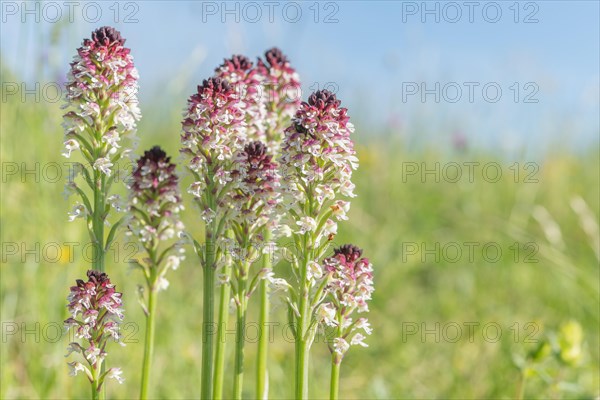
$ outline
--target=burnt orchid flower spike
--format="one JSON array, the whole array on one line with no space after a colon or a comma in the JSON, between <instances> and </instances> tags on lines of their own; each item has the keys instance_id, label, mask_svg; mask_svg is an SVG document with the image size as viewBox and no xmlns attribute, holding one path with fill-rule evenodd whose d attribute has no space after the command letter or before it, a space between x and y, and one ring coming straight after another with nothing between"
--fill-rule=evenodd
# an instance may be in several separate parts
<instances>
[{"instance_id":1,"label":"burnt orchid flower spike","mask_svg":"<svg viewBox=\"0 0 600 400\"><path fill-rule=\"evenodd\" d=\"M122 293L117 292L106 273L94 270L87 270L87 282L80 279L76 280L76 285L71 287L67 307L71 316L63 322L67 330L73 330L74 337L78 340L70 343L65 357L69 357L73 353L78 353L81 361L73 361L68 363L71 376L77 376L80 372L86 375L92 387L92 398L99 398L102 387L107 379L113 379L120 383L124 381L121 369L117 367L112 367L106 371L102 368L108 355L107 346L110 340L125 345L121 342L120 325L123 319Z\"/></svg>"},{"instance_id":2,"label":"burnt orchid flower spike","mask_svg":"<svg viewBox=\"0 0 600 400\"><path fill-rule=\"evenodd\" d=\"M301 85L299 75L291 65L288 59L279 48L271 48L265 52L264 59L258 59L256 67L256 79L261 82L263 103L265 108L263 127L264 133L259 139L266 142L271 152L279 152L279 145L283 136L283 131L300 106L301 102Z\"/></svg>"},{"instance_id":3,"label":"burnt orchid flower spike","mask_svg":"<svg viewBox=\"0 0 600 400\"><path fill-rule=\"evenodd\" d=\"M235 154L235 163L236 169L232 170L233 189L227 202L231 205L231 212L229 216L229 225L234 233L235 247L238 251L234 256L234 262L233 285L231 285L232 297L237 310L237 326L242 328L245 324L248 300L262 280L270 276L269 271L262 269L252 275L251 271L252 261L257 259L261 255L256 248L262 248L264 243L264 229L276 218L274 212L279 201L279 197L276 190L279 185L279 178L277 174L277 166L272 160L272 156L268 154L266 145L259 141L254 141L247 144ZM236 334L235 366L233 395L235 399L241 399L243 386L244 354L245 339L242 330L238 329Z\"/></svg>"},{"instance_id":4,"label":"burnt orchid flower spike","mask_svg":"<svg viewBox=\"0 0 600 400\"><path fill-rule=\"evenodd\" d=\"M132 177L130 186L129 207L128 233L137 239L148 254L147 263L136 263L143 271L151 290L162 290L167 288L169 283L164 276L169 269L177 269L183 256L183 249L180 242L170 243L174 240L179 239L184 229L179 213L183 209L182 200L178 185L178 178L175 172L176 166L167 155L159 146L155 146L138 159ZM169 250L159 259L156 249Z\"/></svg>"},{"instance_id":5,"label":"burnt orchid flower spike","mask_svg":"<svg viewBox=\"0 0 600 400\"><path fill-rule=\"evenodd\" d=\"M295 285L291 284L296 293L308 293L289 302L290 315L295 316L297 356L296 361L296 398L305 399L308 395L308 366L309 354L316 330L315 322L323 311L321 305L326 295L325 288L329 274L320 261L337 232L337 221L346 220L350 202L341 199L354 197L354 185L351 180L353 170L357 168L358 161L350 135L355 131L349 120L346 108L341 107L341 103L334 94L326 90L320 90L310 95L307 101L301 104L284 133L279 162L285 172L280 181L282 197L281 211L286 217L281 224L281 230L286 230L292 234L296 243L302 243L301 248L297 248L292 267L296 280ZM281 288L281 281L273 281Z\"/></svg>"},{"instance_id":6,"label":"burnt orchid flower spike","mask_svg":"<svg viewBox=\"0 0 600 400\"><path fill-rule=\"evenodd\" d=\"M128 153L127 149L122 149L122 138L133 139L137 122L140 118L137 96L138 88L138 73L133 63L133 59L128 48L124 47L125 40L116 29L109 27L102 27L92 32L91 39L84 40L71 65L66 86L67 92L65 108L70 110L64 115L65 141L65 157L69 158L73 151L80 150L92 168L108 176L112 173L113 164L122 156Z\"/></svg>"},{"instance_id":7,"label":"burnt orchid flower spike","mask_svg":"<svg viewBox=\"0 0 600 400\"><path fill-rule=\"evenodd\" d=\"M326 301L321 304L317 313L319 322L326 326L331 327L334 331L333 339L329 345L331 356L331 372L330 399L337 399L339 390L339 378L341 362L351 346L356 345L367 347L365 342L366 336L371 334L372 330L367 318L363 317L353 320L354 314L368 313L368 303L374 290L372 265L367 258L362 257L362 250L354 245L346 244L334 250L334 254L323 262L324 270L329 278L325 289L326 295Z\"/></svg>"},{"instance_id":8,"label":"burnt orchid flower spike","mask_svg":"<svg viewBox=\"0 0 600 400\"><path fill-rule=\"evenodd\" d=\"M230 175L233 152L245 142L245 116L242 106L233 88L227 81L217 77L206 80L199 86L197 92L188 99L188 107L182 123L183 131L181 135L182 148L181 152L187 160L187 166L197 179L189 186L188 191L199 203L204 221L210 223L224 211L219 205L222 199L217 199L211 204L205 204L203 193L207 190L214 192L220 192L231 180ZM208 188L208 181L213 188Z\"/></svg>"},{"instance_id":9,"label":"burnt orchid flower spike","mask_svg":"<svg viewBox=\"0 0 600 400\"><path fill-rule=\"evenodd\" d=\"M91 39L85 39L70 65L66 87L66 103L63 108L67 110L63 117L63 124L65 136L63 156L69 158L75 153L80 153L85 163L74 163L69 175L69 179L65 187L65 196L77 194L81 201L75 204L69 216L70 221L80 218L90 219L91 223L86 224L94 247L93 268L103 271L105 266L105 254L116 234L116 230L122 221L116 222L105 238L104 227L109 224L106 208L111 206L117 211L124 211L125 207L121 201L119 195L110 193L117 171L116 164L122 159L127 158L135 141L136 123L141 118L137 99L138 85L138 73L134 65L130 50L124 46L125 41L116 29L109 27L102 27L92 32ZM83 186L76 182L77 175L83 175ZM85 190L86 184L90 190Z\"/></svg>"},{"instance_id":10,"label":"burnt orchid flower spike","mask_svg":"<svg viewBox=\"0 0 600 400\"><path fill-rule=\"evenodd\" d=\"M145 287L140 286L147 295L139 298L146 317L146 329L140 398L147 399L150 386L151 365L154 346L155 318L158 291L167 289L169 285L166 275L168 271L177 269L183 257L182 241L178 240L182 235L184 226L180 219L179 213L183 209L181 197L178 186L178 178L175 172L176 166L159 146L154 146L139 158L133 171L130 185L128 234L134 236L144 249L146 254L142 260L136 260L131 263L143 272Z\"/></svg>"},{"instance_id":11,"label":"burnt orchid flower spike","mask_svg":"<svg viewBox=\"0 0 600 400\"><path fill-rule=\"evenodd\" d=\"M240 100L240 95L228 81L219 77L213 77L204 81L189 99L182 123L181 146L180 151L186 162L186 166L193 176L193 181L188 190L201 210L201 217L205 223L205 237L204 246L200 246L195 239L196 252L199 256L204 275L203 306L201 398L211 398L213 394L214 341L216 335L212 327L214 323L214 290L217 267L223 264L216 249L227 244L224 230L229 207L224 200L232 186L233 154L246 142L247 126L247 114L245 108L245 102Z\"/></svg>"},{"instance_id":12,"label":"burnt orchid flower spike","mask_svg":"<svg viewBox=\"0 0 600 400\"><path fill-rule=\"evenodd\" d=\"M266 143L269 153L273 154L276 159L279 155L284 131L299 108L301 100L301 88L299 75L281 50L277 48L271 48L265 52L264 59L257 60L253 79L260 82L261 93L260 102L261 117L258 134L253 137ZM269 320L269 315L268 311L270 307L269 286L273 279L272 265L276 263L274 259L276 244L275 237L288 234L285 226L279 226L280 213L275 213L277 217L264 230L265 243L270 249L271 255L263 257L262 264L262 270L269 279L262 280L259 288L261 304L260 308L259 319L261 326L265 326ZM268 342L267 335L259 337L256 373L256 398L268 398L268 378L267 363Z\"/></svg>"},{"instance_id":13,"label":"burnt orchid flower spike","mask_svg":"<svg viewBox=\"0 0 600 400\"><path fill-rule=\"evenodd\" d=\"M240 105L244 113L245 126L245 136L247 140L264 140L264 123L267 112L264 95L262 88L262 79L253 64L246 56L240 55L234 55L230 58L226 59L215 71L215 76L229 83L240 101Z\"/></svg>"}]
</instances>

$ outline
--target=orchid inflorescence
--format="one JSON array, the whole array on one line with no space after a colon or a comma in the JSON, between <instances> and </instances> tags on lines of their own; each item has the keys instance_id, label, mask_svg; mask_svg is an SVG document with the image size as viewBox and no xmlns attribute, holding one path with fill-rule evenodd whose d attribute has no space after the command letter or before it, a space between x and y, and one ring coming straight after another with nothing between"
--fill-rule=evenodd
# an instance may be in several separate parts
<instances>
[{"instance_id":1,"label":"orchid inflorescence","mask_svg":"<svg viewBox=\"0 0 600 400\"><path fill-rule=\"evenodd\" d=\"M136 123L140 118L137 96L138 87L137 83L138 75L128 48L124 47L125 40L114 28L102 27L92 33L92 38L84 41L73 61L68 75L66 108L72 109L64 115L65 141L65 157L69 158L73 151L80 150L87 162L96 170L109 177L112 172L111 168L116 161L128 154L130 150L121 146L123 138L132 138L136 130Z\"/></svg>"},{"instance_id":2,"label":"orchid inflorescence","mask_svg":"<svg viewBox=\"0 0 600 400\"><path fill-rule=\"evenodd\" d=\"M308 398L309 351L319 331L332 329L336 332L329 344L332 355L332 399L337 397L340 363L351 345L366 346L364 339L372 331L366 318L354 316L365 312L373 291L372 266L356 246L346 245L329 252L340 221L346 220L355 187L351 179L358 162L351 136L355 129L335 93L320 89L301 102L299 76L281 49L271 48L255 63L241 54L224 60L189 98L183 115L180 153L192 180L186 191L197 206L204 225L204 240L197 240L185 231L179 214L183 207L175 164L158 145L138 158L129 181L129 201L125 206L111 192L116 162L130 154L132 140L140 115L137 102L137 73L120 32L105 26L93 32L91 39L85 40L70 68L67 101L71 110L65 116L65 157L79 150L92 169L77 168L93 192L92 199L71 179L66 188L79 194L84 204L77 204L71 218L85 217L101 261L94 264L100 271L88 271L89 282L80 281L72 288L69 325L77 328L78 337L89 342L88 348L72 342L71 349L83 354L90 367L77 363L70 364L74 372L85 371L98 394L106 376L120 380L120 368L102 369L107 337L118 339L117 322L122 319L121 299L104 272L103 255L122 225L141 246L145 256L130 262L143 273L145 285L139 287L138 297L146 318L146 334L140 398L148 398L157 292L168 288L167 271L176 269L183 258L183 240L192 243L204 272L201 398L223 398L224 340L214 341L215 333L222 339L230 301L237 311L237 319L233 398L242 398L244 362L244 328L251 294L260 292L260 323L268 321L269 297L280 294L286 304L296 342L295 398ZM256 398L268 398L266 341L260 340L258 350ZM103 230L111 205L128 215L116 223L105 239ZM285 257L272 258L276 242L284 236L291 237L294 247L281 250ZM276 273L272 266L282 258L290 262L290 274ZM218 327L215 331L215 288L220 284Z\"/></svg>"},{"instance_id":3,"label":"orchid inflorescence","mask_svg":"<svg viewBox=\"0 0 600 400\"><path fill-rule=\"evenodd\" d=\"M268 154L266 145L259 141L247 143L242 150L238 150L235 155L236 167L231 174L235 183L228 200L232 210L229 220L229 225L233 233L235 244L232 249L240 249L234 256L233 280L229 281L232 287L232 296L238 312L238 331L236 337L238 348L236 352L236 378L234 388L234 396L241 397L243 365L243 353L244 341L243 328L245 324L248 299L254 293L261 279L265 279L271 271L260 270L250 277L251 260L256 259L260 249L264 248L265 236L265 227L274 223L274 212L279 200L277 190L279 186L279 178L277 172L277 164L272 161L272 156Z\"/></svg>"},{"instance_id":4,"label":"orchid inflorescence","mask_svg":"<svg viewBox=\"0 0 600 400\"><path fill-rule=\"evenodd\" d=\"M280 49L276 48L272 48L265 52L265 60L259 59L257 63L257 68L261 81L263 89L263 96L266 109L263 126L264 126L264 136L259 139L265 141L272 152L278 152L284 129L296 112L301 102L300 87L300 82L298 74L291 66L290 62Z\"/></svg>"},{"instance_id":5,"label":"orchid inflorescence","mask_svg":"<svg viewBox=\"0 0 600 400\"><path fill-rule=\"evenodd\" d=\"M75 204L69 219L84 218L87 222L89 233L94 246L94 268L104 271L104 257L113 239L120 222L116 223L105 239L104 227L108 222L108 216L111 206L121 212L123 208L118 194L111 194L112 185L115 181L115 166L119 160L128 158L134 140L136 131L136 123L141 117L137 101L138 75L129 49L124 46L125 41L116 29L109 27L102 27L92 32L91 39L85 39L71 63L66 87L67 91L65 108L69 110L64 116L65 142L65 157L70 158L74 151L79 151L91 169L89 172L85 164L75 163L65 189L67 195L77 193L83 202ZM92 193L92 197L75 182L75 177L81 173L85 182Z\"/></svg>"},{"instance_id":6,"label":"orchid inflorescence","mask_svg":"<svg viewBox=\"0 0 600 400\"><path fill-rule=\"evenodd\" d=\"M122 294L116 291L107 274L99 271L89 270L87 274L87 283L80 279L76 280L76 285L71 287L68 299L68 309L71 316L64 322L67 330L73 329L75 338L80 339L82 343L74 342L69 343L67 357L74 353L81 354L87 365L77 361L69 362L70 374L75 376L81 371L86 375L92 386L92 393L97 397L102 388L106 378L113 378L121 384L123 381L121 368L110 368L102 373L102 366L107 356L106 347L110 339L122 344L118 327L123 319Z\"/></svg>"},{"instance_id":7,"label":"orchid inflorescence","mask_svg":"<svg viewBox=\"0 0 600 400\"><path fill-rule=\"evenodd\" d=\"M337 334L330 349L335 355L336 362L339 363L351 345L357 345L366 346L364 334L370 335L372 331L367 319L363 317L353 321L352 315L356 312L361 313L368 312L368 302L373 291L372 267L368 259L362 257L362 250L352 245L344 245L334 250L334 255L325 259L323 263L325 272L330 276L325 291L328 295L325 303L322 304L323 310L323 323L328 326L333 326L337 328Z\"/></svg>"},{"instance_id":8,"label":"orchid inflorescence","mask_svg":"<svg viewBox=\"0 0 600 400\"><path fill-rule=\"evenodd\" d=\"M232 158L235 148L245 141L245 119L242 105L234 89L227 81L217 78L211 78L204 81L198 88L197 93L191 96L188 102L188 108L183 123L183 132L181 136L182 147L181 152L188 161L187 166L193 175L195 179L188 189L188 193L192 194L202 210L202 219L208 224L217 221L221 222L228 209L223 202L224 195L231 184L230 174L233 162Z\"/></svg>"},{"instance_id":9,"label":"orchid inflorescence","mask_svg":"<svg viewBox=\"0 0 600 400\"><path fill-rule=\"evenodd\" d=\"M325 89L311 94L307 102L303 102L284 134L280 162L287 172L282 180L283 205L285 209L284 218L290 228L295 245L291 255L292 270L296 282L287 285L289 316L295 328L297 363L296 398L308 397L308 373L309 353L320 322L319 313L323 308L323 297L330 277L321 262L337 232L337 222L348 219L349 202L340 197L354 197L354 185L351 181L352 171L357 168L357 160L350 135L355 130L348 117L346 110L334 94ZM282 287L279 277L277 284Z\"/></svg>"},{"instance_id":10,"label":"orchid inflorescence","mask_svg":"<svg viewBox=\"0 0 600 400\"><path fill-rule=\"evenodd\" d=\"M179 213L183 208L181 196L178 187L178 178L175 172L176 166L160 147L156 146L146 152L138 161L132 175L132 181L130 189L128 234L135 236L146 252L146 257L140 261L134 261L134 265L142 270L148 287L158 291L166 289L169 283L165 276L167 271L177 269L183 257L182 241L178 240L185 227L179 218Z\"/></svg>"},{"instance_id":11,"label":"orchid inflorescence","mask_svg":"<svg viewBox=\"0 0 600 400\"><path fill-rule=\"evenodd\" d=\"M132 264L142 271L145 281L145 286L139 286L139 300L146 317L146 336L144 358L142 369L141 397L146 399L149 389L150 369L154 340L154 319L156 311L157 292L168 288L169 283L166 277L167 272L178 268L183 257L184 250L180 238L185 227L179 218L179 214L183 207L178 185L178 178L175 172L176 166L159 146L154 146L138 159L132 174L130 188L128 234L134 236L145 250L145 257L141 260L132 260ZM144 291L148 292L146 297Z\"/></svg>"},{"instance_id":12,"label":"orchid inflorescence","mask_svg":"<svg viewBox=\"0 0 600 400\"><path fill-rule=\"evenodd\" d=\"M140 117L137 98L137 83L138 75L128 48L124 47L125 41L114 28L104 27L92 32L92 39L85 39L71 65L67 87L67 96L68 106L75 109L65 115L65 128L68 141L65 145L67 158L73 150L80 149L86 157L94 159L93 168L101 171L110 176L111 159L107 157L119 153L121 137L135 133L136 122ZM88 135L88 141L81 133ZM95 150L101 150L98 154Z\"/></svg>"}]
</instances>

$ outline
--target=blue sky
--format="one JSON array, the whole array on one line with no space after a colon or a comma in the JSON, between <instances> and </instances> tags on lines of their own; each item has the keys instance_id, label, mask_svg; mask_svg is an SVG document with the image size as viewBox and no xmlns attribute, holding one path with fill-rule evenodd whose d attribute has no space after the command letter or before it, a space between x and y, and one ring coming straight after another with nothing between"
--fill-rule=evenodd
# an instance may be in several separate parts
<instances>
[{"instance_id":1,"label":"blue sky","mask_svg":"<svg viewBox=\"0 0 600 400\"><path fill-rule=\"evenodd\" d=\"M29 81L35 78L41 52L62 74L80 41L95 27L107 24L117 26L127 39L140 73L142 106L167 93L171 102L183 102L200 80L210 75L215 66L232 53L243 53L253 58L275 45L283 49L301 74L306 92L325 86L338 89L339 96L362 125L378 130L390 126L403 135L421 129L434 137L460 131L477 143L512 147L541 141L548 142L566 139L573 142L587 142L598 137L599 81L599 1L409 2L405 1L271 2L198 2L166 1L77 3L72 22L68 20L69 12L62 1L27 4L32 13L25 15L19 1L2 3L2 63ZM437 103L433 93L421 100L420 92L408 96L408 87L434 90L438 83L442 97ZM486 85L500 88L503 92L498 102L487 101L481 89ZM52 29L60 32L56 46L47 51ZM468 82L476 82L473 102L468 101ZM451 103L457 87L462 90L461 100ZM524 103L527 94L538 103ZM100 10L100 20L93 22L96 10ZM39 8L40 22L34 21Z\"/></svg>"}]
</instances>

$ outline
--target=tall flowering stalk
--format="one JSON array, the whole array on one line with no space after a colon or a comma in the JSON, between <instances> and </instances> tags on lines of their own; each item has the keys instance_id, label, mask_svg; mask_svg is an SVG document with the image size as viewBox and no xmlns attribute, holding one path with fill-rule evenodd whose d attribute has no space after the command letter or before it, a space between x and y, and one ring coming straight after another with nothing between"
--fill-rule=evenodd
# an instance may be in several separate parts
<instances>
[{"instance_id":1,"label":"tall flowering stalk","mask_svg":"<svg viewBox=\"0 0 600 400\"><path fill-rule=\"evenodd\" d=\"M167 271L177 269L183 257L183 249L180 241L174 241L182 232L184 227L179 218L179 213L183 208L178 187L178 179L175 173L176 166L159 146L155 146L139 159L132 175L129 204L130 219L128 225L129 233L135 237L145 250L146 256L141 260L137 260L132 263L142 271L145 281L145 288L140 286L140 301L146 317L146 330L140 399L146 399L148 395L154 341L155 319L158 292L167 288L169 283L165 277ZM146 289L148 294L144 296Z\"/></svg>"},{"instance_id":2,"label":"tall flowering stalk","mask_svg":"<svg viewBox=\"0 0 600 400\"><path fill-rule=\"evenodd\" d=\"M225 60L220 66L215 69L215 76L227 82L235 91L240 102L240 106L244 114L245 130L246 139L251 138L257 138L262 129L262 122L264 118L264 108L260 96L258 76L252 62L246 57L242 55L234 55L230 58ZM220 287L217 323L217 339L215 353L213 385L213 394L215 399L222 398L223 392L227 322L229 313L231 297L229 279L230 279L232 262L231 254L228 254L221 266L219 276ZM234 243L234 233L229 229L226 234L228 242ZM238 147L243 145L242 141L237 142Z\"/></svg>"},{"instance_id":3,"label":"tall flowering stalk","mask_svg":"<svg viewBox=\"0 0 600 400\"><path fill-rule=\"evenodd\" d=\"M298 109L301 101L299 76L285 55L277 48L271 48L265 52L265 60L259 59L257 63L257 74L262 87L262 95L261 100L264 105L264 116L263 129L256 139L264 141L267 145L269 153L278 157L284 130ZM268 335L262 334L258 340L258 346L256 372L256 399L268 399L268 374L267 367L268 345ZM270 308L268 280L261 280L259 287L260 306L259 310L259 325L264 332L269 322L269 312ZM265 244L274 251L274 245L272 232L279 221L274 220L271 225L265 229L263 234ZM264 271L272 271L273 254L264 254L262 267Z\"/></svg>"},{"instance_id":4,"label":"tall flowering stalk","mask_svg":"<svg viewBox=\"0 0 600 400\"><path fill-rule=\"evenodd\" d=\"M297 73L291 67L288 60L279 49L273 48L265 53L266 61L259 59L256 66L244 55L236 55L224 60L223 64L216 69L215 76L228 82L236 91L244 113L246 126L244 138L248 141L260 141L267 144L269 154L276 155L279 150L280 143L284 128L297 109L300 103L300 85ZM218 324L218 336L216 348L214 396L218 398L222 397L226 326L230 294L230 285L221 285ZM268 397L266 379L266 368L268 337L262 334L259 339L259 348L257 362L257 398L264 398ZM261 301L259 321L262 328L268 324L269 303L267 280L260 280L259 287ZM262 228L264 247L273 248L271 231L277 225L274 218L268 225ZM270 271L272 267L271 255L264 255L263 260L263 271ZM221 274L224 282L230 275L230 266L225 262Z\"/></svg>"},{"instance_id":5,"label":"tall flowering stalk","mask_svg":"<svg viewBox=\"0 0 600 400\"><path fill-rule=\"evenodd\" d=\"M344 245L334 250L334 255L323 261L324 271L328 276L328 281L325 291L327 295L326 302L321 304L319 313L323 324L336 330L333 341L329 346L331 354L331 370L330 399L338 399L340 366L344 356L352 345L368 346L364 343L365 335L371 335L372 330L367 319L363 317L353 320L354 313L361 313L368 312L368 302L374 289L373 285L372 266L367 258L362 257L362 250L352 245Z\"/></svg>"},{"instance_id":6,"label":"tall flowering stalk","mask_svg":"<svg viewBox=\"0 0 600 400\"><path fill-rule=\"evenodd\" d=\"M210 78L198 87L197 93L190 97L184 116L181 138L182 147L181 152L187 160L187 166L195 179L188 190L201 210L201 216L205 223L205 241L203 246L193 240L204 271L202 345L202 377L201 398L206 399L213 397L213 389L214 331L214 302L215 272L221 257L218 249L224 232L228 207L224 200L232 184L230 174L233 162L233 154L238 146L245 141L245 114L239 96L230 84L219 78Z\"/></svg>"},{"instance_id":7,"label":"tall flowering stalk","mask_svg":"<svg viewBox=\"0 0 600 400\"><path fill-rule=\"evenodd\" d=\"M106 379L111 378L116 380L120 383L124 382L121 369L113 367L104 372L102 367L107 355L106 347L110 339L120 343L119 325L123 319L121 293L115 291L115 287L105 273L93 270L87 270L87 283L80 279L70 289L68 309L71 316L64 321L67 330L73 329L75 338L80 339L80 343L72 341L67 348L68 352L65 357L69 357L73 353L80 353L85 363L77 361L69 362L70 375L75 376L81 371L86 375L91 385L91 399L98 399Z\"/></svg>"},{"instance_id":8,"label":"tall flowering stalk","mask_svg":"<svg viewBox=\"0 0 600 400\"><path fill-rule=\"evenodd\" d=\"M348 118L346 109L341 107L335 95L326 90L312 93L307 102L303 102L285 133L280 161L282 166L282 189L284 200L295 246L292 256L292 269L296 280L288 298L290 319L295 327L296 359L296 399L308 398L308 377L309 355L319 319L318 314L326 282L324 270L319 262L337 231L337 220L345 220L350 203L339 199L340 196L353 197L352 171L358 166L350 135L354 129Z\"/></svg>"},{"instance_id":9,"label":"tall flowering stalk","mask_svg":"<svg viewBox=\"0 0 600 400\"><path fill-rule=\"evenodd\" d=\"M237 250L234 256L234 267L231 282L231 289L237 312L235 363L233 393L235 399L242 399L244 363L244 348L245 340L244 335L248 302L250 297L259 285L260 281L265 279L268 275L269 271L262 269L252 275L250 269L254 260L258 258L264 245L264 229L273 220L275 207L278 202L278 194L276 190L279 184L276 165L267 151L266 145L259 141L255 141L246 145L243 150L237 151L234 158L236 167L231 174L234 185L227 202L232 206L229 223L234 235Z\"/></svg>"},{"instance_id":10,"label":"tall flowering stalk","mask_svg":"<svg viewBox=\"0 0 600 400\"><path fill-rule=\"evenodd\" d=\"M132 139L136 129L136 121L140 119L137 97L138 85L138 75L129 49L124 46L125 41L116 29L109 27L103 27L92 32L91 39L85 39L76 56L71 64L66 87L67 91L65 108L69 110L64 116L65 142L64 156L69 158L73 152L80 151L87 164L92 167L89 172L82 163L76 163L66 188L67 195L76 192L81 198L82 203L76 203L69 219L85 218L94 249L93 262L94 269L105 271L105 255L115 235L120 222L114 224L105 241L104 229L111 205L119 208L117 195L110 195L112 185L115 180L114 165L131 151L123 143L123 139ZM73 181L80 172L93 194L91 199L81 187Z\"/></svg>"}]
</instances>

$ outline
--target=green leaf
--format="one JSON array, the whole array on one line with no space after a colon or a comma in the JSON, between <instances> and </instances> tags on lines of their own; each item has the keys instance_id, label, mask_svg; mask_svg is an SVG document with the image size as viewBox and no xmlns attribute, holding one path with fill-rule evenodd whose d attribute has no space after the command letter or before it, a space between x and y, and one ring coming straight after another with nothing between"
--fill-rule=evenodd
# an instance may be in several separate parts
<instances>
[{"instance_id":1,"label":"green leaf","mask_svg":"<svg viewBox=\"0 0 600 400\"><path fill-rule=\"evenodd\" d=\"M105 254L114 240L117 231L119 227L124 221L127 217L123 217L120 219L114 224L109 232L106 242L105 248L104 250Z\"/></svg>"}]
</instances>

